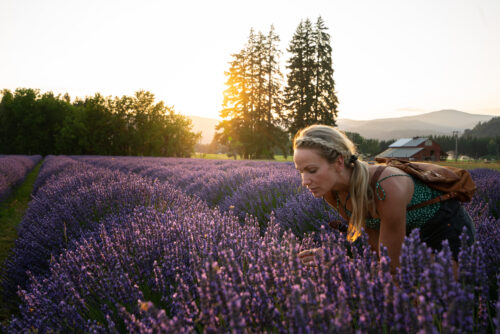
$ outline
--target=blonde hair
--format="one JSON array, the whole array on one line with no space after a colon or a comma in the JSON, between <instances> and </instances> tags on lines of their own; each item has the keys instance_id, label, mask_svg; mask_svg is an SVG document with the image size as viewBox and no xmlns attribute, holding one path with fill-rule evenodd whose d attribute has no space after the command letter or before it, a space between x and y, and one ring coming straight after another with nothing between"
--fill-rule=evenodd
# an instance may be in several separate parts
<instances>
[{"instance_id":1,"label":"blonde hair","mask_svg":"<svg viewBox=\"0 0 500 334\"><path fill-rule=\"evenodd\" d=\"M347 232L349 241L353 242L360 236L368 213L368 208L374 206L373 191L369 185L369 175L368 166L363 162L357 159L356 155L357 151L355 144L341 131L331 126L316 124L308 127L297 132L293 141L293 146L294 150L298 148L307 148L316 149L321 157L332 163L341 155L344 159L344 165L348 168L352 168L352 172L349 184L349 192L353 209L349 222L349 226Z\"/></svg>"}]
</instances>

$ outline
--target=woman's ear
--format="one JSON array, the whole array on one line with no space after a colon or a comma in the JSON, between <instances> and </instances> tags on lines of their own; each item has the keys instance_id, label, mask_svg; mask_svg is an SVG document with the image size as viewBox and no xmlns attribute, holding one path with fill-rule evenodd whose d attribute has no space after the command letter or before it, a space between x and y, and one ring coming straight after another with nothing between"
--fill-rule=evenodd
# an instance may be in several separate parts
<instances>
[{"instance_id":1,"label":"woman's ear","mask_svg":"<svg viewBox=\"0 0 500 334\"><path fill-rule=\"evenodd\" d=\"M336 167L340 170L344 168L345 167L344 163L345 161L343 156L341 155L339 155L337 159L336 159L334 163Z\"/></svg>"}]
</instances>

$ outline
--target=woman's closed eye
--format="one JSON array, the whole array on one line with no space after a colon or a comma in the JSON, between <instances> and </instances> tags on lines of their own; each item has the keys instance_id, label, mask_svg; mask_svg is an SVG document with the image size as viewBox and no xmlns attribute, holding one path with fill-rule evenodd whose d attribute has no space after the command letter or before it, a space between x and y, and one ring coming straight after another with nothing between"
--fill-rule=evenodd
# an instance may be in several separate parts
<instances>
[{"instance_id":1,"label":"woman's closed eye","mask_svg":"<svg viewBox=\"0 0 500 334\"><path fill-rule=\"evenodd\" d=\"M313 168L309 169L310 168L304 168L306 169L302 170L297 169L297 171L301 174L307 173L312 174L316 173L318 169L317 168Z\"/></svg>"}]
</instances>

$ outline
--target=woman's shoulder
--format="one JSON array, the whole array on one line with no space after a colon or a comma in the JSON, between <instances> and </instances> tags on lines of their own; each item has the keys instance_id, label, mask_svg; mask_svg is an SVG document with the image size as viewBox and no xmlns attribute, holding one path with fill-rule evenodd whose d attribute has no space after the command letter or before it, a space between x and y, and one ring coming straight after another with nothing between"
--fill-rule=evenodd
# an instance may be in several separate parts
<instances>
[{"instance_id":1,"label":"woman's shoulder","mask_svg":"<svg viewBox=\"0 0 500 334\"><path fill-rule=\"evenodd\" d=\"M377 194L381 193L382 195L376 197L380 199L386 199L383 195L392 194L390 197L394 198L394 196L401 196L411 198L410 194L413 194L414 184L411 176L398 168L386 166L382 171L377 167L382 165L374 165L369 169L371 177L370 179Z\"/></svg>"},{"instance_id":2,"label":"woman's shoulder","mask_svg":"<svg viewBox=\"0 0 500 334\"><path fill-rule=\"evenodd\" d=\"M368 168L370 175L370 180L375 180L373 181L378 182L384 179L388 179L392 177L393 176L411 176L399 168L383 165L369 165Z\"/></svg>"}]
</instances>

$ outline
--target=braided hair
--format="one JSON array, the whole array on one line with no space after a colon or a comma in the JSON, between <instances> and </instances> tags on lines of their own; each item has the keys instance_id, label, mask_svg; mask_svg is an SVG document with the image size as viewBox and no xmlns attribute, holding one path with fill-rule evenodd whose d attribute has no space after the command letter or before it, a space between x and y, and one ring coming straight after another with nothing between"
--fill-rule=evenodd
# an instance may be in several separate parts
<instances>
[{"instance_id":1,"label":"braided hair","mask_svg":"<svg viewBox=\"0 0 500 334\"><path fill-rule=\"evenodd\" d=\"M301 148L315 149L322 158L326 159L329 163L333 163L339 156L343 156L345 168L351 168L352 172L349 184L349 191L353 210L349 221L348 234L348 239L353 242L360 236L368 213L368 208L374 206L373 196L373 192L369 185L369 174L367 165L358 159L356 147L352 141L341 131L334 127L317 124L308 127L299 131L295 136L293 142L293 146L294 150Z\"/></svg>"}]
</instances>

